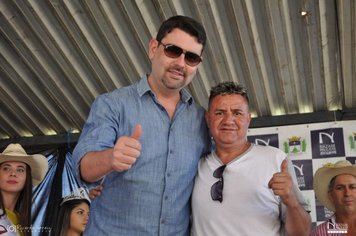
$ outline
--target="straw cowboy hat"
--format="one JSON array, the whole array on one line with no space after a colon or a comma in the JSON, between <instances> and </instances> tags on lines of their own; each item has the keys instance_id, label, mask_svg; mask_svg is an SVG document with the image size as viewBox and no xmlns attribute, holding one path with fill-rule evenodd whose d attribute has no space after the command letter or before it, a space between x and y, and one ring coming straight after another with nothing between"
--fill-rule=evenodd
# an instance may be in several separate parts
<instances>
[{"instance_id":1,"label":"straw cowboy hat","mask_svg":"<svg viewBox=\"0 0 356 236\"><path fill-rule=\"evenodd\" d=\"M48 169L48 161L46 157L40 154L28 155L21 145L19 144L9 144L4 151L0 155L0 164L10 161L16 161L25 163L29 165L31 169L31 171L33 186L36 186L42 181L46 174Z\"/></svg>"},{"instance_id":2,"label":"straw cowboy hat","mask_svg":"<svg viewBox=\"0 0 356 236\"><path fill-rule=\"evenodd\" d=\"M334 212L335 212L335 208L333 203L330 201L328 196L329 184L333 177L334 177L341 174L348 174L352 175L356 177L356 165L352 165L349 161L345 160L343 160L335 163L336 164L329 163L325 165L317 170L314 176L314 182L313 180L314 189L317 199L326 207L330 210Z\"/></svg>"}]
</instances>

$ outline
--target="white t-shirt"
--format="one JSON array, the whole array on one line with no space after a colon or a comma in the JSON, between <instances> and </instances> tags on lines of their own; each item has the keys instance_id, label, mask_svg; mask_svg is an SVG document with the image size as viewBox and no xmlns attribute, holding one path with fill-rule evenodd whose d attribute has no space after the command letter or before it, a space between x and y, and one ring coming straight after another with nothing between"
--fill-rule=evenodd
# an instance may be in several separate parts
<instances>
[{"instance_id":1,"label":"white t-shirt","mask_svg":"<svg viewBox=\"0 0 356 236\"><path fill-rule=\"evenodd\" d=\"M191 236L214 236L221 235L226 236L269 235L267 236L280 235L283 231L282 222L285 218L285 206L281 202L279 197L275 195L272 190L268 188L268 183L274 173L280 172L280 168L282 161L286 158L286 154L280 150L276 148L268 146L260 146L252 145L247 151L229 163L227 165L223 173L224 184L223 191L223 202L213 201L210 194L211 186L219 180L213 176L213 172L223 164L214 152L201 159L199 165L192 197L192 223ZM298 187L293 166L289 161L288 169L293 179L295 190L300 201L304 208L308 208Z\"/></svg>"}]
</instances>

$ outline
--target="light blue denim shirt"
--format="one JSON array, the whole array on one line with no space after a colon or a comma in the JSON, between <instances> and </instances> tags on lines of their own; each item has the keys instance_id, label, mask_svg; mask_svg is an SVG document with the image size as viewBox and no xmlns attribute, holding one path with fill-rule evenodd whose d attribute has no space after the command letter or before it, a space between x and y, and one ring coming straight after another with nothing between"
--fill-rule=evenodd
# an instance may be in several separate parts
<instances>
[{"instance_id":1,"label":"light blue denim shirt","mask_svg":"<svg viewBox=\"0 0 356 236\"><path fill-rule=\"evenodd\" d=\"M189 235L190 199L199 158L208 151L210 144L207 127L204 118L204 109L195 105L192 98L186 90L181 90L181 100L177 106L174 117L171 121L167 112L159 103L148 84L146 75L140 81L134 84L97 97L93 104L88 118L73 154L75 172L79 181L78 167L80 160L87 152L101 150L113 147L117 139L121 136L131 134L136 124L142 124L142 135L140 140L142 147L141 154L131 169L123 172L111 172L103 180L104 191L91 203L89 222L86 228L85 235L126 235L130 236L157 235L166 236Z\"/></svg>"}]
</instances>

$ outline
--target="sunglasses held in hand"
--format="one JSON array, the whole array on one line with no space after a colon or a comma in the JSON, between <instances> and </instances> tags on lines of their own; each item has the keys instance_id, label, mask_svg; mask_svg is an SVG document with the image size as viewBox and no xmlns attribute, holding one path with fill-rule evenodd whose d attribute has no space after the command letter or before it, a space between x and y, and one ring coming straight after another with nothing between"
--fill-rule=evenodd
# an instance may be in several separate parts
<instances>
[{"instance_id":1,"label":"sunglasses held in hand","mask_svg":"<svg viewBox=\"0 0 356 236\"><path fill-rule=\"evenodd\" d=\"M163 43L159 41L159 45L160 43L164 48L164 52L167 57L174 58L178 58L182 53L185 55L184 60L185 58L185 63L190 66L195 66L199 64L202 60L202 57L198 55L195 53L184 50L181 48L172 44L163 44Z\"/></svg>"}]
</instances>

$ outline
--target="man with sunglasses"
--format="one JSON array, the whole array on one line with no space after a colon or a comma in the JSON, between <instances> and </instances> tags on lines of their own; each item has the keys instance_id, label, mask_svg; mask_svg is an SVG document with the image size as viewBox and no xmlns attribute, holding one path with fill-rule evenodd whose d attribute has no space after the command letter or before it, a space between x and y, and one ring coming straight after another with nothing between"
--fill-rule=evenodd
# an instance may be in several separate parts
<instances>
[{"instance_id":1,"label":"man with sunglasses","mask_svg":"<svg viewBox=\"0 0 356 236\"><path fill-rule=\"evenodd\" d=\"M227 235L242 236L251 235L255 236L259 235L264 236L284 235L285 231L290 236L296 235L298 236L309 235L311 220L307 212L308 206L305 202L298 187L292 163L286 160L286 154L275 147L253 145L247 141L247 133L251 118L248 102L248 97L244 88L232 82L224 82L212 88L209 100L209 108L205 115L208 126L215 143L215 151L201 159L198 167L198 171L192 196L192 236Z\"/></svg>"},{"instance_id":2,"label":"man with sunglasses","mask_svg":"<svg viewBox=\"0 0 356 236\"><path fill-rule=\"evenodd\" d=\"M152 66L150 74L144 76L137 83L100 96L94 101L89 116L73 154L76 165L74 167L78 179L95 185L102 184L103 188L99 196L94 199L91 205L91 214L84 235L128 235L132 236L151 235L189 235L190 199L199 158L210 149L207 127L204 118L204 110L195 104L191 95L184 89L193 79L202 60L202 54L206 41L206 34L202 25L189 17L181 16L174 16L165 21L159 29L156 38L150 41L148 53Z\"/></svg>"}]
</instances>

